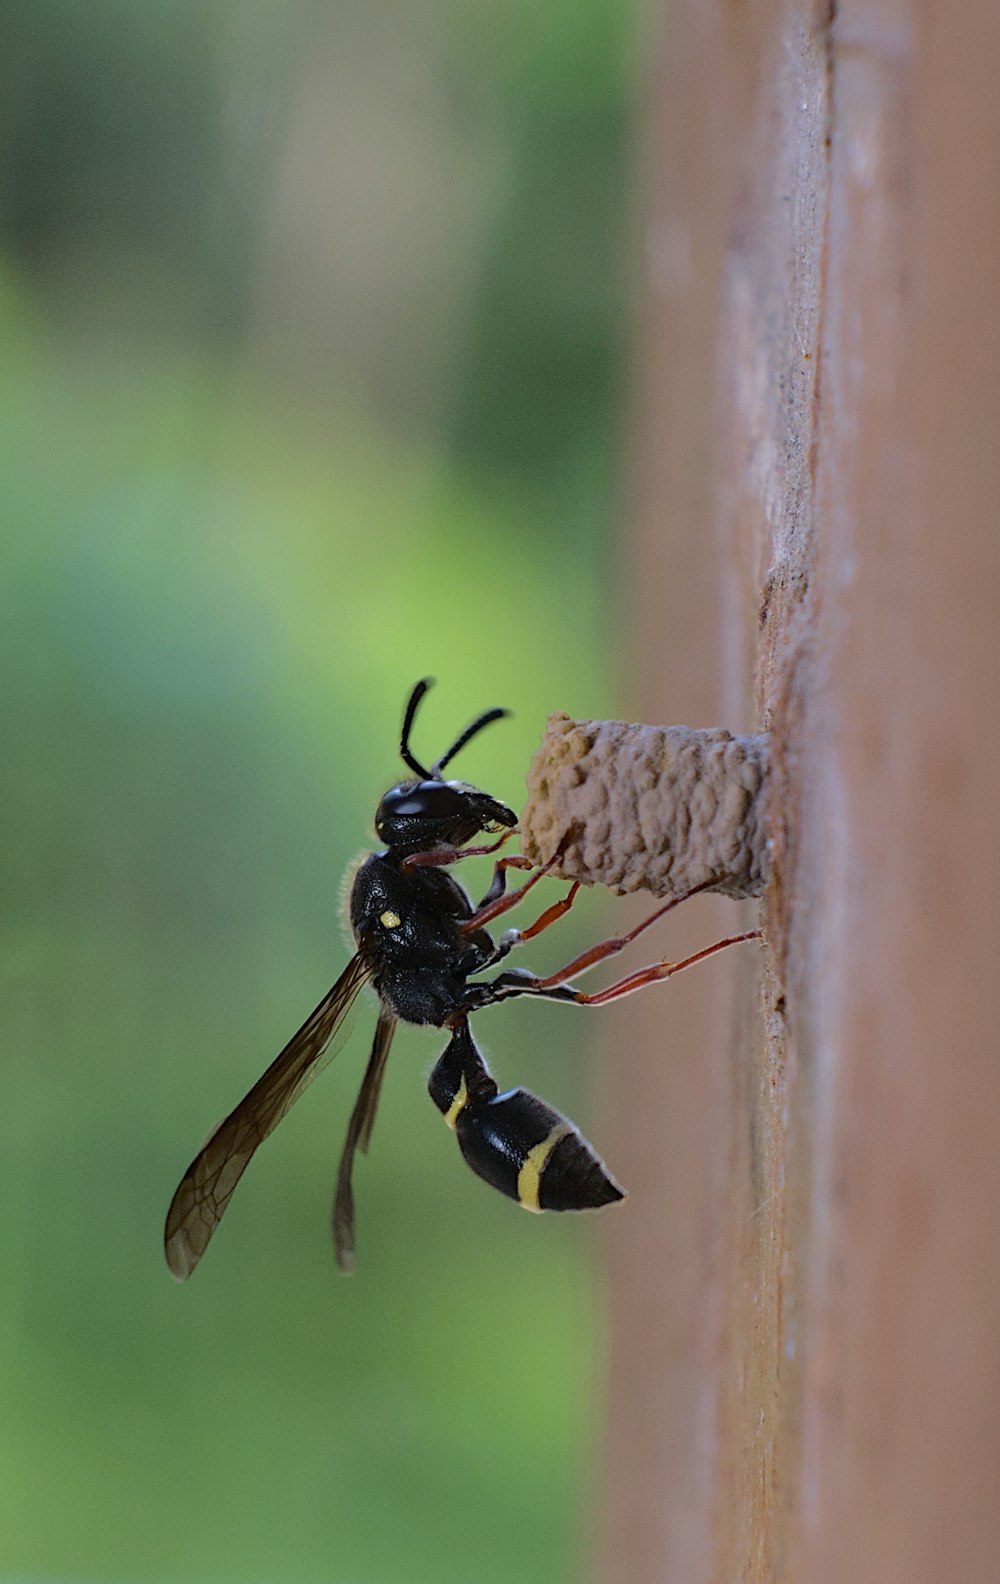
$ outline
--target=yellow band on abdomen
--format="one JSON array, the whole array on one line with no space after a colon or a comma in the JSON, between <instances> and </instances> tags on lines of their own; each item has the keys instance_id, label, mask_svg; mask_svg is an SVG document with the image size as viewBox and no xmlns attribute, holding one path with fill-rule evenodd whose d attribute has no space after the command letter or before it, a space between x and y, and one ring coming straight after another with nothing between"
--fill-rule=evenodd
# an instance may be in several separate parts
<instances>
[{"instance_id":1,"label":"yellow band on abdomen","mask_svg":"<svg viewBox=\"0 0 1000 1584\"><path fill-rule=\"evenodd\" d=\"M444 1118L450 1128L455 1129L458 1117L468 1101L468 1092L464 1076L460 1082L459 1088L451 1105Z\"/></svg>"},{"instance_id":2,"label":"yellow band on abdomen","mask_svg":"<svg viewBox=\"0 0 1000 1584\"><path fill-rule=\"evenodd\" d=\"M536 1212L541 1212L540 1197L541 1179L545 1166L557 1144L573 1130L569 1124L562 1122L551 1130L547 1137L530 1149L519 1172L517 1182L517 1196L521 1207Z\"/></svg>"}]
</instances>

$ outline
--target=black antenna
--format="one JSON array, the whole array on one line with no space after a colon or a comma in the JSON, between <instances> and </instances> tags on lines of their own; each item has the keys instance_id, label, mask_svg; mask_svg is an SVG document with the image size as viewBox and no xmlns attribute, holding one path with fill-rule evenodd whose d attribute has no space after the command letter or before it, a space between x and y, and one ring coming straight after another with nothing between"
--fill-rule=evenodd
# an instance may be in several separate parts
<instances>
[{"instance_id":1,"label":"black antenna","mask_svg":"<svg viewBox=\"0 0 1000 1584\"><path fill-rule=\"evenodd\" d=\"M477 718L467 727L448 751L432 768L432 776L438 779L445 767L472 738L483 728L494 721L509 716L511 712L503 708L493 708Z\"/></svg>"},{"instance_id":2,"label":"black antenna","mask_svg":"<svg viewBox=\"0 0 1000 1584\"><path fill-rule=\"evenodd\" d=\"M416 684L410 696L406 707L402 729L400 747L401 756L408 767L423 780L433 779L437 772L429 772L414 758L409 749L409 737L416 711L421 701L433 683L434 678L424 678Z\"/></svg>"}]
</instances>

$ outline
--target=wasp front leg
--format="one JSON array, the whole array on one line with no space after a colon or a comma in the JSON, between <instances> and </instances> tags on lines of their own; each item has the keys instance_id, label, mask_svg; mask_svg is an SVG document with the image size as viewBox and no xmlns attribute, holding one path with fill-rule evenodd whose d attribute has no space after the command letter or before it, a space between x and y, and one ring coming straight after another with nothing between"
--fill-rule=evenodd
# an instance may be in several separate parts
<instances>
[{"instance_id":1,"label":"wasp front leg","mask_svg":"<svg viewBox=\"0 0 1000 1584\"><path fill-rule=\"evenodd\" d=\"M450 867L465 858L492 855L516 834L516 829L507 829L496 842L485 845L468 847L441 845L431 849L410 853L402 859L400 867L404 873L409 873L416 869ZM533 867L528 860L508 860L518 867Z\"/></svg>"},{"instance_id":2,"label":"wasp front leg","mask_svg":"<svg viewBox=\"0 0 1000 1584\"><path fill-rule=\"evenodd\" d=\"M537 867L529 860L520 855L498 861L495 867L493 882L477 909L461 926L463 933L471 934L481 929L498 917L514 909L527 894L559 863L561 848L544 864ZM568 909L579 888L579 883L574 883L569 897L563 904L557 904L555 913L550 907L530 931L518 935L521 940L539 932ZM506 892L506 870L511 867L534 871L528 880L511 892Z\"/></svg>"},{"instance_id":3,"label":"wasp front leg","mask_svg":"<svg viewBox=\"0 0 1000 1584\"><path fill-rule=\"evenodd\" d=\"M494 872L491 884L476 908L476 916L506 895L507 871L512 868L529 871L537 867L527 858L522 855L515 855L498 860L494 866Z\"/></svg>"},{"instance_id":4,"label":"wasp front leg","mask_svg":"<svg viewBox=\"0 0 1000 1584\"><path fill-rule=\"evenodd\" d=\"M450 1043L431 1074L428 1088L433 1100L455 1132L464 1158L474 1173L498 1191L531 1211L595 1209L625 1197L598 1155L570 1121L534 1095L519 1089L500 1094L472 1037L466 1018L456 1024Z\"/></svg>"}]
</instances>

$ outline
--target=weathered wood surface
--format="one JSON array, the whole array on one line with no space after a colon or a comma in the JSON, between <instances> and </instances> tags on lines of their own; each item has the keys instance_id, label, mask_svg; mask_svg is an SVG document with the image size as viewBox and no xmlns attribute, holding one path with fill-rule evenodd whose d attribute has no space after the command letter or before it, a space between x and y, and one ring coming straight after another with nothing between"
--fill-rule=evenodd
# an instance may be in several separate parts
<instances>
[{"instance_id":1,"label":"weathered wood surface","mask_svg":"<svg viewBox=\"0 0 1000 1584\"><path fill-rule=\"evenodd\" d=\"M736 731L771 729L782 792L775 873L764 911L771 942L761 976L734 953L608 1013L612 1135L602 1137L632 1195L606 1230L613 1286L611 1405L600 1577L608 1584L691 1584L781 1580L794 1584L997 1584L1000 1566L1000 977L995 964L1000 606L1000 183L1000 10L982 0L960 7L887 0L824 5L673 0L651 94L649 208L635 471L634 716L648 721L718 721ZM663 942L672 953L753 922L753 906L697 899Z\"/></svg>"}]
</instances>

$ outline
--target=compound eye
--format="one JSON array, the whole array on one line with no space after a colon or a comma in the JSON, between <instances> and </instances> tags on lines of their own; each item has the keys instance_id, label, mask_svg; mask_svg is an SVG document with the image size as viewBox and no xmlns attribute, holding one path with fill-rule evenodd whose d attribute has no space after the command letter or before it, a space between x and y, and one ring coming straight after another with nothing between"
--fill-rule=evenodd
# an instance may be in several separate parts
<instances>
[{"instance_id":1,"label":"compound eye","mask_svg":"<svg viewBox=\"0 0 1000 1584\"><path fill-rule=\"evenodd\" d=\"M458 790L443 782L426 781L413 785L394 788L385 795L379 810L379 817L391 816L397 818L451 819L464 811L463 796Z\"/></svg>"},{"instance_id":2,"label":"compound eye","mask_svg":"<svg viewBox=\"0 0 1000 1584\"><path fill-rule=\"evenodd\" d=\"M435 832L448 835L458 822L467 823L469 811L463 790L454 784L431 780L403 783L386 792L377 811L375 823L376 829L383 839L398 844L411 833L422 832L421 840L433 840Z\"/></svg>"}]
</instances>

